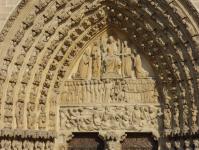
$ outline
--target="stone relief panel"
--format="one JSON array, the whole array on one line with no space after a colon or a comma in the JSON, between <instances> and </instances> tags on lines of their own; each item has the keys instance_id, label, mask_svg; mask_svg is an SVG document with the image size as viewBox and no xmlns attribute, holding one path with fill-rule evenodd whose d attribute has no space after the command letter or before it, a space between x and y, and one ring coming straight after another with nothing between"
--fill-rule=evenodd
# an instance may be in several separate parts
<instances>
[{"instance_id":1,"label":"stone relief panel","mask_svg":"<svg viewBox=\"0 0 199 150\"><path fill-rule=\"evenodd\" d=\"M156 81L153 79L141 79L137 80L131 79L123 80L125 79L106 79L104 80L87 80L83 81L81 80L71 81L67 81L65 84L64 90L61 95L61 104L76 104L97 103L157 103L161 102L161 95L160 95Z\"/></svg>"},{"instance_id":2,"label":"stone relief panel","mask_svg":"<svg viewBox=\"0 0 199 150\"><path fill-rule=\"evenodd\" d=\"M119 31L113 28L114 29L109 29L94 39L92 43L85 49L83 54L79 61L78 60L71 73L71 78L68 79L78 80L81 79L81 80L90 79L94 80L102 78L102 79L113 78L131 78L135 79L142 78L155 77L152 68L149 63L130 40L129 38L124 35Z\"/></svg>"},{"instance_id":3,"label":"stone relief panel","mask_svg":"<svg viewBox=\"0 0 199 150\"><path fill-rule=\"evenodd\" d=\"M94 39L92 43L85 49L82 55L78 61L74 65L73 69L69 78L65 81L65 85L61 93L61 97L60 104L74 104L97 103L161 103L161 96L158 84L155 79L155 75L148 61L139 51L129 39L120 32L115 29L108 29L106 31ZM74 50L75 53L76 46Z\"/></svg>"},{"instance_id":4,"label":"stone relief panel","mask_svg":"<svg viewBox=\"0 0 199 150\"><path fill-rule=\"evenodd\" d=\"M71 107L73 106L68 107L60 108L59 112L60 114L60 130L63 131L69 131L73 132L86 131L118 130L122 130L136 132L149 132L158 133L158 131L162 129L162 117L163 113L162 112L161 107L156 107L148 105L148 106L131 105L125 106L111 106L108 105L104 106L93 106Z\"/></svg>"}]
</instances>

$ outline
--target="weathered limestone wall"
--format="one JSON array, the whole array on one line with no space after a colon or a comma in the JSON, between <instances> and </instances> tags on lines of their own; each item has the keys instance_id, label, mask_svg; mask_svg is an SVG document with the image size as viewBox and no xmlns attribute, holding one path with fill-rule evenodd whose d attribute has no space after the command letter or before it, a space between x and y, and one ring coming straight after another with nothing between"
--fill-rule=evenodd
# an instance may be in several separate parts
<instances>
[{"instance_id":1,"label":"weathered limestone wall","mask_svg":"<svg viewBox=\"0 0 199 150\"><path fill-rule=\"evenodd\" d=\"M193 2L197 7L198 9L199 7L199 0L192 0Z\"/></svg>"},{"instance_id":2,"label":"weathered limestone wall","mask_svg":"<svg viewBox=\"0 0 199 150\"><path fill-rule=\"evenodd\" d=\"M15 7L16 7L20 0L0 0L0 30L1 30L6 20L9 16ZM199 0L192 0L195 5L199 8Z\"/></svg>"},{"instance_id":3,"label":"weathered limestone wall","mask_svg":"<svg viewBox=\"0 0 199 150\"><path fill-rule=\"evenodd\" d=\"M17 5L20 0L0 0L0 30L1 30L7 18L8 18L12 11Z\"/></svg>"}]
</instances>

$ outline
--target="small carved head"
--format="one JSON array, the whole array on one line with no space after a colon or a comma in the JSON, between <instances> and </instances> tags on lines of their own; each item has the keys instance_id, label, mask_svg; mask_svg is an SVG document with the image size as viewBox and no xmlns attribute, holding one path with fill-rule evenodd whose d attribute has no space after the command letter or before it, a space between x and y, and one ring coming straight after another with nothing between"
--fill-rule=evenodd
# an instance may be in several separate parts
<instances>
[{"instance_id":1,"label":"small carved head","mask_svg":"<svg viewBox=\"0 0 199 150\"><path fill-rule=\"evenodd\" d=\"M96 86L98 83L98 81L96 80L94 82Z\"/></svg>"},{"instance_id":2,"label":"small carved head","mask_svg":"<svg viewBox=\"0 0 199 150\"><path fill-rule=\"evenodd\" d=\"M188 148L190 145L190 141L189 140L185 140L185 146Z\"/></svg>"},{"instance_id":3,"label":"small carved head","mask_svg":"<svg viewBox=\"0 0 199 150\"><path fill-rule=\"evenodd\" d=\"M134 47L133 52L133 54L137 54L137 51Z\"/></svg>"},{"instance_id":4,"label":"small carved head","mask_svg":"<svg viewBox=\"0 0 199 150\"><path fill-rule=\"evenodd\" d=\"M128 116L127 115L123 115L123 119L124 121L128 121Z\"/></svg>"},{"instance_id":5,"label":"small carved head","mask_svg":"<svg viewBox=\"0 0 199 150\"><path fill-rule=\"evenodd\" d=\"M127 110L130 110L130 106L126 106L125 109L125 110L129 111Z\"/></svg>"},{"instance_id":6,"label":"small carved head","mask_svg":"<svg viewBox=\"0 0 199 150\"><path fill-rule=\"evenodd\" d=\"M139 106L137 105L136 104L134 108L137 110L139 109Z\"/></svg>"},{"instance_id":7,"label":"small carved head","mask_svg":"<svg viewBox=\"0 0 199 150\"><path fill-rule=\"evenodd\" d=\"M106 79L106 83L109 83L109 79Z\"/></svg>"},{"instance_id":8,"label":"small carved head","mask_svg":"<svg viewBox=\"0 0 199 150\"><path fill-rule=\"evenodd\" d=\"M99 46L97 45L101 42L98 40L97 39L94 43L95 46Z\"/></svg>"},{"instance_id":9,"label":"small carved head","mask_svg":"<svg viewBox=\"0 0 199 150\"><path fill-rule=\"evenodd\" d=\"M107 149L105 150L116 150L116 142L112 141L108 141L106 142L107 144Z\"/></svg>"},{"instance_id":10,"label":"small carved head","mask_svg":"<svg viewBox=\"0 0 199 150\"><path fill-rule=\"evenodd\" d=\"M197 147L198 149L199 144L199 140L195 139L194 138L193 143L196 149Z\"/></svg>"},{"instance_id":11,"label":"small carved head","mask_svg":"<svg viewBox=\"0 0 199 150\"><path fill-rule=\"evenodd\" d=\"M170 142L166 142L166 146L168 150L169 149L171 148L171 143Z\"/></svg>"},{"instance_id":12,"label":"small carved head","mask_svg":"<svg viewBox=\"0 0 199 150\"><path fill-rule=\"evenodd\" d=\"M145 112L149 112L149 107L145 107L144 110Z\"/></svg>"},{"instance_id":13,"label":"small carved head","mask_svg":"<svg viewBox=\"0 0 199 150\"><path fill-rule=\"evenodd\" d=\"M85 51L84 53L88 56L90 53L90 47L88 47Z\"/></svg>"},{"instance_id":14,"label":"small carved head","mask_svg":"<svg viewBox=\"0 0 199 150\"><path fill-rule=\"evenodd\" d=\"M121 119L121 115L119 114L118 113L115 117L116 121L120 121Z\"/></svg>"},{"instance_id":15,"label":"small carved head","mask_svg":"<svg viewBox=\"0 0 199 150\"><path fill-rule=\"evenodd\" d=\"M180 141L175 141L175 147L179 149L180 147Z\"/></svg>"},{"instance_id":16,"label":"small carved head","mask_svg":"<svg viewBox=\"0 0 199 150\"><path fill-rule=\"evenodd\" d=\"M127 46L128 46L128 42L126 41L124 41L124 45Z\"/></svg>"},{"instance_id":17,"label":"small carved head","mask_svg":"<svg viewBox=\"0 0 199 150\"><path fill-rule=\"evenodd\" d=\"M110 35L109 40L110 43L114 42L114 40L113 36L111 36Z\"/></svg>"}]
</instances>

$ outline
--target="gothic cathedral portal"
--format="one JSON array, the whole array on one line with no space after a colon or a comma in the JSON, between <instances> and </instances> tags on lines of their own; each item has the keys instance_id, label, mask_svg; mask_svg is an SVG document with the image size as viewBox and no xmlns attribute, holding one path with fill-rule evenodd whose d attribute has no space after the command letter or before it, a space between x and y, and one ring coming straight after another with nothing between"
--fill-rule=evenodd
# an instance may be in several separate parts
<instances>
[{"instance_id":1,"label":"gothic cathedral portal","mask_svg":"<svg viewBox=\"0 0 199 150\"><path fill-rule=\"evenodd\" d=\"M199 89L199 13L189 0L22 0L10 16L0 33L0 117L0 150L167 150L194 150L199 150L199 123L198 115L199 99L198 95Z\"/></svg>"}]
</instances>

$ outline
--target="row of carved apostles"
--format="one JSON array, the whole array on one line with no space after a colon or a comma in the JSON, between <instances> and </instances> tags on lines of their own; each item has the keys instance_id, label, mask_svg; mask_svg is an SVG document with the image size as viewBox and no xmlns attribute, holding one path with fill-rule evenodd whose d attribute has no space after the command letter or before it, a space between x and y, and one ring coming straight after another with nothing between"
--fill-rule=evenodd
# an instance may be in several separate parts
<instances>
[{"instance_id":1,"label":"row of carved apostles","mask_svg":"<svg viewBox=\"0 0 199 150\"><path fill-rule=\"evenodd\" d=\"M55 145L53 141L51 140L38 139L34 139L28 138L30 139L25 139L17 138L19 139L13 138L4 138L0 140L1 142L1 150L54 150Z\"/></svg>"},{"instance_id":2,"label":"row of carved apostles","mask_svg":"<svg viewBox=\"0 0 199 150\"><path fill-rule=\"evenodd\" d=\"M86 107L66 108L60 109L60 126L61 130L65 130L86 131L107 130L129 130L133 131L142 132L150 130L151 132L154 131L158 132L157 131L162 128L161 121L159 120L163 114L161 110L161 108L157 108L153 106L137 106L139 105L131 106L123 106L113 107L107 105L107 106L103 107L99 106L93 107Z\"/></svg>"},{"instance_id":3,"label":"row of carved apostles","mask_svg":"<svg viewBox=\"0 0 199 150\"><path fill-rule=\"evenodd\" d=\"M12 129L14 124L13 125L13 121L16 121L16 128L18 129L22 129L26 128L25 124L25 120L27 120L27 128L30 129L36 129L36 124L38 124L38 129L43 130L44 130L47 128L53 130L55 129L55 121L54 123L55 117L55 104L54 102L49 105L51 105L50 107L51 109L49 113L49 120L47 120L47 114L45 109L45 105L40 105L41 108L38 108L42 110L37 114L33 111L35 111L35 104L31 103L28 103L27 110L27 114L25 117L24 103L22 102L17 102L15 112L15 116L14 118L12 114L13 106L9 104L5 105L4 110L5 108L4 121L4 128L8 129Z\"/></svg>"},{"instance_id":4,"label":"row of carved apostles","mask_svg":"<svg viewBox=\"0 0 199 150\"><path fill-rule=\"evenodd\" d=\"M171 140L170 142L166 142L166 146L165 144L166 149L171 150L177 149L178 150L185 150L183 149L188 150L198 150L199 148L199 139L197 138L198 139L193 139L181 140L177 141Z\"/></svg>"},{"instance_id":5,"label":"row of carved apostles","mask_svg":"<svg viewBox=\"0 0 199 150\"><path fill-rule=\"evenodd\" d=\"M129 80L119 80L106 79L104 80L98 80L76 81L66 81L64 89L62 95L61 104L94 103L118 103L116 102L123 103L135 103L139 102L146 103L158 103L159 101L159 93L156 86L155 80L151 79Z\"/></svg>"}]
</instances>

